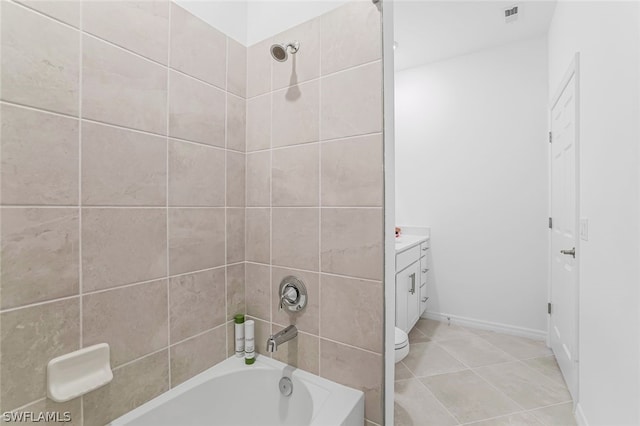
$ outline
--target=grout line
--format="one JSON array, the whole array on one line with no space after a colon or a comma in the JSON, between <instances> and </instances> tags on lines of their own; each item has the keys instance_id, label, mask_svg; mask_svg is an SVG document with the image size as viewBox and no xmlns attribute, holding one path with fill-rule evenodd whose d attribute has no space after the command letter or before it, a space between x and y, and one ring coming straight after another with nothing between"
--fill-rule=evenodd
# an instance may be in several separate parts
<instances>
[{"instance_id":1,"label":"grout line","mask_svg":"<svg viewBox=\"0 0 640 426\"><path fill-rule=\"evenodd\" d=\"M248 151L246 151L247 154L251 154L255 153L264 152L271 150L280 150L293 148L312 145L317 144L323 144L340 141L354 139L364 138L372 136L381 136L384 134L378 130L374 132L370 132L357 134L324 139L320 138L316 140L305 142L301 142L288 145L279 146L271 148L264 148Z\"/></svg>"},{"instance_id":2,"label":"grout line","mask_svg":"<svg viewBox=\"0 0 640 426\"><path fill-rule=\"evenodd\" d=\"M79 332L80 348L84 348L84 341L83 337L84 331L84 309L83 302L84 298L83 265L83 244L82 231L83 219L82 208L83 204L82 187L82 129L83 127L81 118L83 113L83 90L84 82L83 73L84 60L83 62L84 53L84 49L82 33L84 17L84 7L81 1L78 6L80 20L79 18L80 33L78 34L79 54L78 109L78 206L78 225L79 229L78 242L78 249L79 263L78 261L79 274L78 278L79 284ZM80 398L80 417L81 423L84 423L84 394Z\"/></svg>"},{"instance_id":3,"label":"grout line","mask_svg":"<svg viewBox=\"0 0 640 426\"><path fill-rule=\"evenodd\" d=\"M271 90L267 92L252 96L247 96L247 100L253 99L276 91L280 91L285 90L291 87L298 86L302 84L310 83L324 78L330 77L350 71L372 65L379 62L382 63L382 58L378 58L361 64L356 65L343 69L322 75L321 73L318 77L302 81L298 81L294 84L283 87L276 90Z\"/></svg>"},{"instance_id":4,"label":"grout line","mask_svg":"<svg viewBox=\"0 0 640 426\"><path fill-rule=\"evenodd\" d=\"M164 210L168 208L169 210L174 209L189 209L220 210L226 208L223 206L168 206L164 205L147 206L141 205L85 205L81 206L84 210L99 209L123 209L132 210L147 209ZM34 209L69 209L78 208L78 205L2 205L1 208L12 209L27 209L25 208ZM232 209L237 207L228 207ZM242 208L241 206L236 208Z\"/></svg>"},{"instance_id":5,"label":"grout line","mask_svg":"<svg viewBox=\"0 0 640 426\"><path fill-rule=\"evenodd\" d=\"M171 37L172 15L173 6L169 4L168 28L167 59L166 77L167 81L166 96L166 132L166 147L165 152L166 156L165 163L166 171L165 176L166 180L165 184L166 226L166 237L165 241L166 259L166 276L170 277L170 228L169 201L170 193L169 189L170 185L170 141L169 137L170 131L170 88L171 80L170 76L171 44ZM167 347L168 374L169 390L173 387L172 379L171 356L171 351L169 348L171 344L171 284L170 286L171 279L167 278L166 281L167 303Z\"/></svg>"},{"instance_id":6,"label":"grout line","mask_svg":"<svg viewBox=\"0 0 640 426\"><path fill-rule=\"evenodd\" d=\"M224 320L222 323L215 326L199 332L186 338L180 340L169 344L165 349L169 349L185 342L199 337L218 329L222 327L227 328L228 321ZM229 356L225 353L225 360Z\"/></svg>"},{"instance_id":7,"label":"grout line","mask_svg":"<svg viewBox=\"0 0 640 426\"><path fill-rule=\"evenodd\" d=\"M215 267L192 271L171 275L167 275L147 280L119 285L113 287L85 292L81 295L78 294L52 299L0 310L0 313L6 313L22 309L31 308L39 306L68 300L79 297L103 293L109 291L123 289L127 288L151 283L164 280L169 280L180 277L214 270L240 264L245 262L238 262L228 265L220 265Z\"/></svg>"},{"instance_id":8,"label":"grout line","mask_svg":"<svg viewBox=\"0 0 640 426\"><path fill-rule=\"evenodd\" d=\"M284 265L274 264L273 267L292 270L293 271L297 271L315 274L319 274L342 278L346 278L380 284L383 282L380 280L375 280L364 278L357 277L353 276L343 275L331 273L315 270L307 270L299 268L292 267ZM246 263L258 265L263 266L269 266L268 264L252 261L246 261Z\"/></svg>"},{"instance_id":9,"label":"grout line","mask_svg":"<svg viewBox=\"0 0 640 426\"><path fill-rule=\"evenodd\" d=\"M445 405L431 390L423 381L416 377L417 382L431 394L439 405L456 421L459 426L461 423L457 416L454 415Z\"/></svg>"},{"instance_id":10,"label":"grout line","mask_svg":"<svg viewBox=\"0 0 640 426\"><path fill-rule=\"evenodd\" d=\"M322 145L319 141L318 152L318 271L322 270L322 179ZM319 45L318 50L320 53L319 55L318 66L318 140L322 141L322 53L322 19L318 19L318 41ZM318 273L318 335L322 337L322 280L322 274ZM318 346L318 375L322 377L322 354L320 340Z\"/></svg>"},{"instance_id":11,"label":"grout line","mask_svg":"<svg viewBox=\"0 0 640 426\"><path fill-rule=\"evenodd\" d=\"M228 215L227 211L228 207L228 187L227 183L228 179L228 151L225 151L224 160L224 202L225 206L224 217L224 251L224 261L226 266L228 260ZM228 95L229 59L229 37L225 35L225 110L224 121L225 131L225 149L227 149L229 144L228 137L228 109L229 99ZM230 353L229 342L229 327L226 326L226 323L229 319L228 292L229 279L228 278L228 267L225 266L224 300L225 306L224 310L225 314L224 324L225 322L225 357ZM235 339L234 344L235 347Z\"/></svg>"}]
</instances>

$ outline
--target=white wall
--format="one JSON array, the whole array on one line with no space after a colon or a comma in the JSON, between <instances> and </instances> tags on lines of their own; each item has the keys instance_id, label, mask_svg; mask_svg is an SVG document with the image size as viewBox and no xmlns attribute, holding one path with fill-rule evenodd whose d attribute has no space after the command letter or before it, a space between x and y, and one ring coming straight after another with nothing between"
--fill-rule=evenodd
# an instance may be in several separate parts
<instances>
[{"instance_id":1,"label":"white wall","mask_svg":"<svg viewBox=\"0 0 640 426\"><path fill-rule=\"evenodd\" d=\"M247 41L246 45L249 46L272 36L330 11L348 2L350 0L317 0L277 1L263 0L261 1L250 1L248 5L247 26L248 30L247 35ZM369 0L355 0L358 1L371 1Z\"/></svg>"},{"instance_id":2,"label":"white wall","mask_svg":"<svg viewBox=\"0 0 640 426\"><path fill-rule=\"evenodd\" d=\"M247 35L248 30L247 26L248 2L240 0L232 1L214 1L192 0L173 0L179 5L206 22L210 25L219 30L229 37L234 39L247 47Z\"/></svg>"},{"instance_id":3,"label":"white wall","mask_svg":"<svg viewBox=\"0 0 640 426\"><path fill-rule=\"evenodd\" d=\"M438 312L538 331L542 336L546 331L548 211L547 138L547 62L546 39L540 38L478 52L396 73L396 222L401 226L431 226L434 282L428 307L429 313Z\"/></svg>"},{"instance_id":4,"label":"white wall","mask_svg":"<svg viewBox=\"0 0 640 426\"><path fill-rule=\"evenodd\" d=\"M260 0L249 1L241 0L220 1L216 0L174 0L178 4L215 28L244 45L249 46L330 11L350 1L371 1L369 0L310 0L282 1Z\"/></svg>"},{"instance_id":5,"label":"white wall","mask_svg":"<svg viewBox=\"0 0 640 426\"><path fill-rule=\"evenodd\" d=\"M638 2L559 2L549 33L549 59L550 93L554 93L574 53L580 51L580 70L581 216L589 218L589 241L582 241L581 266L579 355L580 359L579 388L579 407L589 425L636 425L640 423L638 409L640 398L639 367L638 288L640 280L639 265L639 151L639 67Z\"/></svg>"}]
</instances>

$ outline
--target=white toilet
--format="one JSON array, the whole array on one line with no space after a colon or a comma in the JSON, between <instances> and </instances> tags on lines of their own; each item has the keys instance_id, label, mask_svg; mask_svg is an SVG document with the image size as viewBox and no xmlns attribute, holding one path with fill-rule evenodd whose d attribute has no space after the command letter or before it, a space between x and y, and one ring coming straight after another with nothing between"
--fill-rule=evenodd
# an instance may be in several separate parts
<instances>
[{"instance_id":1,"label":"white toilet","mask_svg":"<svg viewBox=\"0 0 640 426\"><path fill-rule=\"evenodd\" d=\"M402 330L396 327L395 330L395 364L401 361L408 355L410 347L409 342L408 335Z\"/></svg>"}]
</instances>

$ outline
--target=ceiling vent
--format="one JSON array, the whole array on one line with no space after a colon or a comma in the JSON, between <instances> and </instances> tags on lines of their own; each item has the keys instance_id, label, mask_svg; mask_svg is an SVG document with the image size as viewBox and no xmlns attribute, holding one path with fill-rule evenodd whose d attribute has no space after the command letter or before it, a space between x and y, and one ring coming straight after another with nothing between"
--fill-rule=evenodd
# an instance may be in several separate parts
<instances>
[{"instance_id":1,"label":"ceiling vent","mask_svg":"<svg viewBox=\"0 0 640 426\"><path fill-rule=\"evenodd\" d=\"M510 23L514 22L518 19L519 13L519 7L517 5L504 9L505 24L506 23Z\"/></svg>"}]
</instances>

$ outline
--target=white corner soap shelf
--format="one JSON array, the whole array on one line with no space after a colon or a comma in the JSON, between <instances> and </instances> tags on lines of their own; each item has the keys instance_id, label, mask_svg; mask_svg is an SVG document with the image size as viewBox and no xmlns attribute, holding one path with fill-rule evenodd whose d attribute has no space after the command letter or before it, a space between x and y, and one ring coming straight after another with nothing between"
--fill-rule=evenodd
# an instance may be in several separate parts
<instances>
[{"instance_id":1,"label":"white corner soap shelf","mask_svg":"<svg viewBox=\"0 0 640 426\"><path fill-rule=\"evenodd\" d=\"M107 384L114 378L110 365L110 349L108 343L101 343L66 354L50 360L47 366L47 397L56 402L65 402L87 393Z\"/></svg>"}]
</instances>

